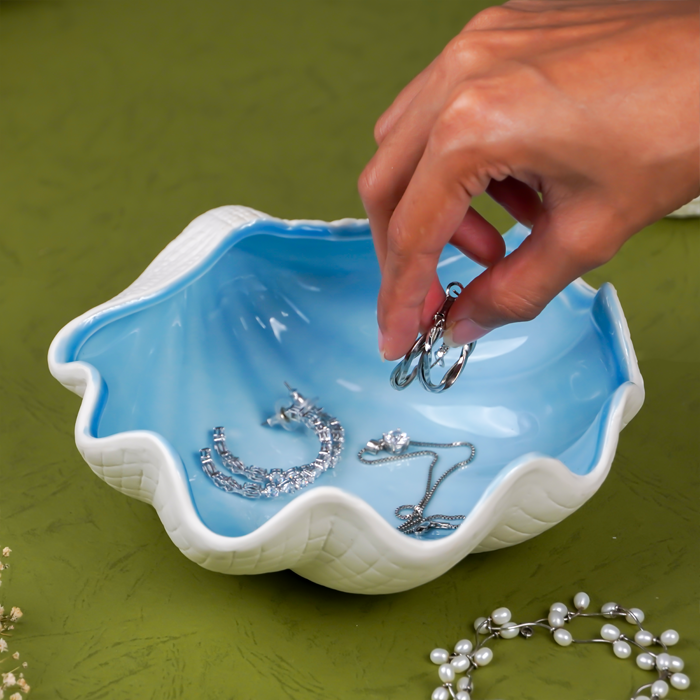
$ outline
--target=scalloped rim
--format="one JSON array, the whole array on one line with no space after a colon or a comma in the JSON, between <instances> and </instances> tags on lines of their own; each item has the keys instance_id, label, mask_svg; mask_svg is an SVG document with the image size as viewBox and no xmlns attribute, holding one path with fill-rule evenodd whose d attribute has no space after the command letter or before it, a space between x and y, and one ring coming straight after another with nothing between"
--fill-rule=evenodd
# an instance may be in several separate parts
<instances>
[{"instance_id":1,"label":"scalloped rim","mask_svg":"<svg viewBox=\"0 0 700 700\"><path fill-rule=\"evenodd\" d=\"M601 410L606 411L596 465L584 476L573 474L560 460L538 453L525 454L504 467L457 531L443 539L424 541L408 537L396 530L362 499L335 487L320 487L301 494L255 531L240 537L220 536L205 526L197 514L176 452L160 434L147 431L131 431L96 439L90 430L102 400L102 380L97 370L87 362L62 362L75 332L88 324L101 324L108 312L142 302L166 291L201 266L201 275L208 269L207 260L224 240L257 221L268 220L303 232L304 226L326 226L340 235L366 225L366 220L344 219L328 223L309 220L281 220L245 207L227 205L199 216L155 258L141 276L122 293L68 323L55 337L48 352L49 370L63 385L83 397L75 428L76 447L95 473L119 491L153 504L171 539L185 555L206 568L231 574L253 574L290 568L309 579L339 590L363 593L386 593L407 590L436 578L472 552L500 548L529 539L565 518L593 495L608 475L620 432L642 406L644 387L628 327L614 288L607 283L597 292L613 325L629 380L621 385ZM580 279L574 283L592 288Z\"/></svg>"}]
</instances>

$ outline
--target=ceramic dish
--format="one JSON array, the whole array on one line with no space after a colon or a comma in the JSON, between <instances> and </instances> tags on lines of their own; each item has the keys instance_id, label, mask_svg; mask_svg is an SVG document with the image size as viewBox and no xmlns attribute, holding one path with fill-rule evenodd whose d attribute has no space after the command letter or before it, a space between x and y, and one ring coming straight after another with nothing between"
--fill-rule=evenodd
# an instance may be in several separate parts
<instances>
[{"instance_id":1,"label":"ceramic dish","mask_svg":"<svg viewBox=\"0 0 700 700\"><path fill-rule=\"evenodd\" d=\"M535 321L507 326L480 340L461 378L447 393L432 396L417 384L397 393L388 385L392 364L381 362L376 347L376 296L380 278L366 221L344 220L331 223L279 220L241 206L212 210L192 222L125 292L71 322L58 333L49 350L50 372L69 389L83 396L75 431L77 447L94 472L114 488L153 505L173 541L186 556L209 569L238 575L288 569L331 588L362 593L386 593L409 589L438 577L470 553L518 544L561 521L594 494L608 473L621 430L643 403L643 386L625 320L613 288L606 284L597 292L580 280L567 287ZM274 499L249 500L218 490L201 470L197 450L211 444L212 427L225 425L230 449L248 464L285 469L312 459L318 449L314 436L262 426L278 400L286 398L285 381L317 400L346 428L346 447L336 469L323 474L310 488ZM422 497L427 471L425 459L372 467L358 462L356 452L370 439L399 427L416 440L443 442L468 439L478 448L474 463L450 476L431 501L430 512L467 515L459 529L446 536L420 539L398 532L394 508ZM443 282L467 282L481 271L475 264L448 247L438 267ZM530 232L518 225L505 236L512 251ZM441 468L454 463L441 455Z\"/></svg>"}]
</instances>

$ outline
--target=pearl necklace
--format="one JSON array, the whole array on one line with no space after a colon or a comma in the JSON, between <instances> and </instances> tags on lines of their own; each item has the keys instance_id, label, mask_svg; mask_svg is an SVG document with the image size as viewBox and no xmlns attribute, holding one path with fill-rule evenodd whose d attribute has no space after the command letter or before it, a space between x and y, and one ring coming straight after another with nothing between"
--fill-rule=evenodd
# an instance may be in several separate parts
<instances>
[{"instance_id":1,"label":"pearl necklace","mask_svg":"<svg viewBox=\"0 0 700 700\"><path fill-rule=\"evenodd\" d=\"M633 645L642 651L635 659L639 669L658 672L658 680L639 686L630 700L661 700L667 696L670 685L679 690L688 689L691 680L683 673L684 661L679 657L670 655L667 648L679 642L679 634L670 628L657 637L642 627L646 615L637 608L625 608L615 603L605 603L600 612L584 613L590 603L590 597L581 591L574 598L574 611L570 611L564 603L553 603L547 617L530 623L517 624L511 621L511 611L504 607L494 610L488 618L480 617L474 622L475 642L465 639L457 643L451 655L446 649L436 648L430 654L431 661L439 666L438 674L442 684L433 691L431 700L471 700L474 687L472 675L477 669L490 663L494 652L484 644L494 639L511 639L520 635L526 639L532 637L536 627L547 629L559 646L568 646L573 643L608 643L616 657L623 659L631 657ZM603 624L600 634L601 638L583 640L575 639L564 626L578 617L622 618L637 629L633 636L624 635L618 627L610 623ZM658 645L662 650L655 653L648 649ZM455 683L456 673L466 674ZM648 690L651 695L641 694Z\"/></svg>"}]
</instances>

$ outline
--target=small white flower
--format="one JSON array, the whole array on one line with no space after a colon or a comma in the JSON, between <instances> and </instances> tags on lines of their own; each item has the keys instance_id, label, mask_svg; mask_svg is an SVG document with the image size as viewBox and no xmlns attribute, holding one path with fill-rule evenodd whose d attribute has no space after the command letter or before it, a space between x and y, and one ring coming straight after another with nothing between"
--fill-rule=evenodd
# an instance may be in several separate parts
<instances>
[{"instance_id":1,"label":"small white flower","mask_svg":"<svg viewBox=\"0 0 700 700\"><path fill-rule=\"evenodd\" d=\"M3 683L3 687L6 688L16 685L16 678L12 672L2 674Z\"/></svg>"},{"instance_id":2,"label":"small white flower","mask_svg":"<svg viewBox=\"0 0 700 700\"><path fill-rule=\"evenodd\" d=\"M8 645L5 639L4 638L0 638L0 652L6 652L8 649Z\"/></svg>"},{"instance_id":3,"label":"small white flower","mask_svg":"<svg viewBox=\"0 0 700 700\"><path fill-rule=\"evenodd\" d=\"M19 652L15 652L14 654L13 652L12 658L16 660L19 659L20 655L20 653Z\"/></svg>"},{"instance_id":4,"label":"small white flower","mask_svg":"<svg viewBox=\"0 0 700 700\"><path fill-rule=\"evenodd\" d=\"M10 696L9 700L22 700L21 695L19 692L18 693L14 693Z\"/></svg>"},{"instance_id":5,"label":"small white flower","mask_svg":"<svg viewBox=\"0 0 700 700\"><path fill-rule=\"evenodd\" d=\"M4 547L2 551L2 555L5 557L9 557L12 551L9 547Z\"/></svg>"},{"instance_id":6,"label":"small white flower","mask_svg":"<svg viewBox=\"0 0 700 700\"><path fill-rule=\"evenodd\" d=\"M28 693L31 689L29 685L26 680L27 679L21 678L20 677L17 684L24 693Z\"/></svg>"},{"instance_id":7,"label":"small white flower","mask_svg":"<svg viewBox=\"0 0 700 700\"><path fill-rule=\"evenodd\" d=\"M22 617L23 613L20 608L15 606L11 608L10 615L10 619L11 621L15 621Z\"/></svg>"}]
</instances>

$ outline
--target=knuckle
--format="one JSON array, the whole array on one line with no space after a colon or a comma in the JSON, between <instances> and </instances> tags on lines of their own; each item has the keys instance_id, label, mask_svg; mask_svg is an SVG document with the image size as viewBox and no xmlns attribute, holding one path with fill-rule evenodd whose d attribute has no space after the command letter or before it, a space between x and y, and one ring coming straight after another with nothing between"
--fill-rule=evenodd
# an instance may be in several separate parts
<instances>
[{"instance_id":1,"label":"knuckle","mask_svg":"<svg viewBox=\"0 0 700 700\"><path fill-rule=\"evenodd\" d=\"M456 69L462 71L480 67L492 58L495 48L492 43L490 36L471 33L464 33L458 35L448 43L441 56L448 69Z\"/></svg>"},{"instance_id":2,"label":"knuckle","mask_svg":"<svg viewBox=\"0 0 700 700\"><path fill-rule=\"evenodd\" d=\"M437 132L459 129L466 138L481 141L491 133L496 133L501 141L512 132L518 130L521 121L513 119L514 107L514 98L512 92L512 83L507 76L498 75L475 78L460 86L449 96L441 113L436 121Z\"/></svg>"},{"instance_id":3,"label":"knuckle","mask_svg":"<svg viewBox=\"0 0 700 700\"><path fill-rule=\"evenodd\" d=\"M388 228L387 235L387 247L388 253L387 260L391 259L391 266L396 274L400 277L409 270L418 270L433 269L437 263L441 249L439 242L430 240L423 232L416 230L411 226L405 226L399 221L399 217L395 214ZM422 299L426 296L423 291L405 288L402 293L407 298L411 298L415 292Z\"/></svg>"},{"instance_id":4,"label":"knuckle","mask_svg":"<svg viewBox=\"0 0 700 700\"><path fill-rule=\"evenodd\" d=\"M493 116L493 112L495 107L490 90L485 86L478 83L473 83L467 88L461 87L449 97L442 111L436 120L431 135L431 140L436 148L444 148L453 142L455 135L459 134L461 140L471 140L478 141L483 137L483 133ZM465 129L466 124L469 128Z\"/></svg>"},{"instance_id":5,"label":"knuckle","mask_svg":"<svg viewBox=\"0 0 700 700\"><path fill-rule=\"evenodd\" d=\"M438 256L441 249L438 243L431 241L423 232L415 230L413 226L403 224L400 219L400 215L395 213L389 225L387 233L387 248L396 268L402 270L415 264L420 265Z\"/></svg>"},{"instance_id":6,"label":"knuckle","mask_svg":"<svg viewBox=\"0 0 700 700\"><path fill-rule=\"evenodd\" d=\"M602 265L610 261L614 256L617 251L617 247L612 245L612 242L607 240L593 240L588 236L579 236L573 235L566 238L561 242L565 253L571 260L575 260L578 266L588 269L593 269Z\"/></svg>"},{"instance_id":7,"label":"knuckle","mask_svg":"<svg viewBox=\"0 0 700 700\"><path fill-rule=\"evenodd\" d=\"M461 35L459 35L449 41L441 53L439 59L438 63L443 65L450 62L459 60L460 53L464 42Z\"/></svg>"},{"instance_id":8,"label":"knuckle","mask_svg":"<svg viewBox=\"0 0 700 700\"><path fill-rule=\"evenodd\" d=\"M530 321L537 317L541 312L546 304L542 304L519 293L517 290L508 289L502 290L500 294L494 296L492 302L499 316L509 322L523 322Z\"/></svg>"},{"instance_id":9,"label":"knuckle","mask_svg":"<svg viewBox=\"0 0 700 700\"><path fill-rule=\"evenodd\" d=\"M493 6L485 9L475 15L466 26L467 29L495 28L503 26L504 22L510 15L512 11L502 6Z\"/></svg>"},{"instance_id":10,"label":"knuckle","mask_svg":"<svg viewBox=\"0 0 700 700\"><path fill-rule=\"evenodd\" d=\"M378 146L383 140L385 135L386 127L386 121L385 117L381 117L375 124L373 134L375 142Z\"/></svg>"},{"instance_id":11,"label":"knuckle","mask_svg":"<svg viewBox=\"0 0 700 700\"><path fill-rule=\"evenodd\" d=\"M482 116L491 112L494 106L494 102L491 87L486 81L472 81L468 89L462 89L454 93L450 98L443 113L443 118L448 121L465 119L467 117Z\"/></svg>"},{"instance_id":12,"label":"knuckle","mask_svg":"<svg viewBox=\"0 0 700 700\"><path fill-rule=\"evenodd\" d=\"M375 141L379 146L383 141L394 122L392 111L394 111L390 108L376 121L373 133Z\"/></svg>"},{"instance_id":13,"label":"knuckle","mask_svg":"<svg viewBox=\"0 0 700 700\"><path fill-rule=\"evenodd\" d=\"M387 244L388 250L400 266L401 264L412 255L413 248L412 239L408 233L408 229L396 221L392 220L387 233Z\"/></svg>"},{"instance_id":14,"label":"knuckle","mask_svg":"<svg viewBox=\"0 0 700 700\"><path fill-rule=\"evenodd\" d=\"M360 175L358 181L358 191L362 200L366 204L373 204L382 200L382 191L381 180L376 166L370 162L364 169Z\"/></svg>"}]
</instances>

